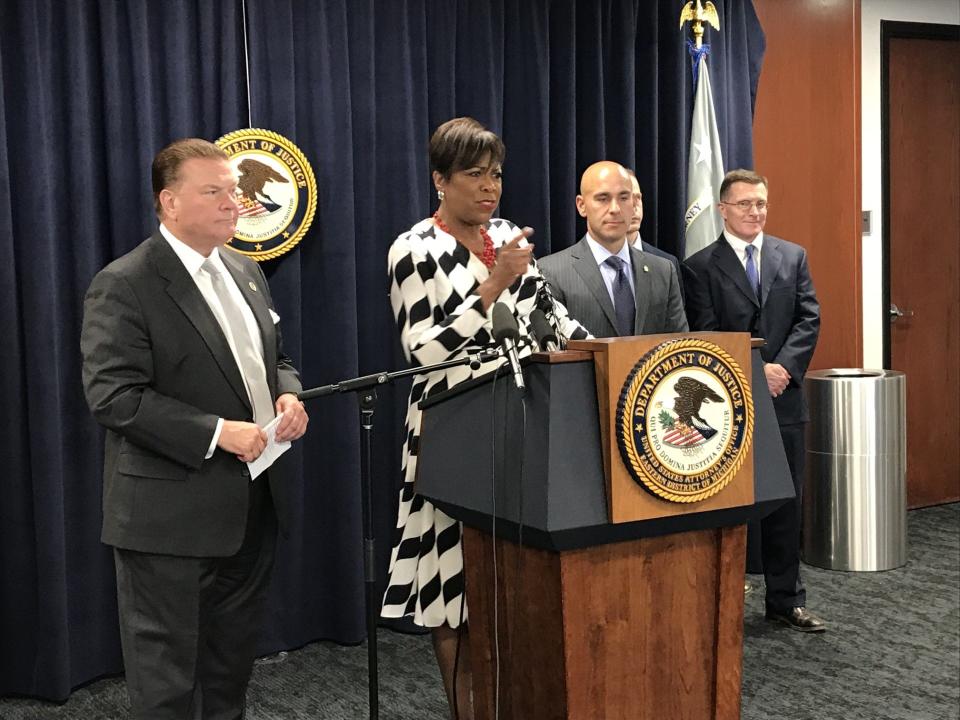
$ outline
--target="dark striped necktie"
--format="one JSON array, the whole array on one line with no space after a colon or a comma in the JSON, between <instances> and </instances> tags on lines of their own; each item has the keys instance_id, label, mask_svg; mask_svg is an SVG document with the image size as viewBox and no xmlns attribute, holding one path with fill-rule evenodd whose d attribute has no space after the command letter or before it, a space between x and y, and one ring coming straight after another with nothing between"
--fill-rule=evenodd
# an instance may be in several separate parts
<instances>
[{"instance_id":1,"label":"dark striped necktie","mask_svg":"<svg viewBox=\"0 0 960 720\"><path fill-rule=\"evenodd\" d=\"M636 301L627 274L627 264L623 259L617 256L610 256L603 262L617 271L613 284L613 293L614 309L617 322L617 328L619 336L634 336L635 311Z\"/></svg>"}]
</instances>

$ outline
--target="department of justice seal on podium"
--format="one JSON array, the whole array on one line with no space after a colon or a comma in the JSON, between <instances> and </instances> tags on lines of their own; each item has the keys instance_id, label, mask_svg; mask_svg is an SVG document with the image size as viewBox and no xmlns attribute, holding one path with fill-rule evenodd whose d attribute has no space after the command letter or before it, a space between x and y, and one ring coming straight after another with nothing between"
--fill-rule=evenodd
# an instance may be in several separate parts
<instances>
[{"instance_id":1,"label":"department of justice seal on podium","mask_svg":"<svg viewBox=\"0 0 960 720\"><path fill-rule=\"evenodd\" d=\"M240 207L236 233L227 246L258 261L274 258L288 251L298 244L309 228L314 218L317 202L317 186L311 166L297 146L282 136L269 130L250 128L228 133L217 140L216 144L226 152L238 176L237 194Z\"/></svg>"},{"instance_id":2,"label":"department of justice seal on podium","mask_svg":"<svg viewBox=\"0 0 960 720\"><path fill-rule=\"evenodd\" d=\"M661 343L640 358L624 382L617 407L616 422L617 440L623 461L632 477L643 489L667 501L685 503L700 501L718 493L732 480L746 459L753 432L753 402L748 381L737 362L717 344L694 338L680 338Z\"/></svg>"}]
</instances>

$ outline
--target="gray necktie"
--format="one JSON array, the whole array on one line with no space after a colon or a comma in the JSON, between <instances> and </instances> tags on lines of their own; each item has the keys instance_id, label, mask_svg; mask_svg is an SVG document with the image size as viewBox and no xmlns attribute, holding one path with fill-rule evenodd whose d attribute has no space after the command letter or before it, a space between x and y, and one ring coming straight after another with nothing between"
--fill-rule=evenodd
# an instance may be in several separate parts
<instances>
[{"instance_id":1,"label":"gray necktie","mask_svg":"<svg viewBox=\"0 0 960 720\"><path fill-rule=\"evenodd\" d=\"M603 262L617 271L617 275L613 282L613 293L614 309L618 327L619 336L632 336L634 332L636 301L626 273L626 262L618 256L610 256Z\"/></svg>"},{"instance_id":2,"label":"gray necktie","mask_svg":"<svg viewBox=\"0 0 960 720\"><path fill-rule=\"evenodd\" d=\"M262 368L262 360L248 330L241 311L232 297L218 268L211 260L207 258L200 267L211 277L213 288L221 304L240 362L240 368L253 406L255 422L262 427L271 421L275 416L271 394Z\"/></svg>"},{"instance_id":3,"label":"gray necktie","mask_svg":"<svg viewBox=\"0 0 960 720\"><path fill-rule=\"evenodd\" d=\"M753 245L747 245L745 248L747 258L745 268L748 281L751 287L754 291L757 299L759 302L761 293L757 266L753 254L756 249Z\"/></svg>"}]
</instances>

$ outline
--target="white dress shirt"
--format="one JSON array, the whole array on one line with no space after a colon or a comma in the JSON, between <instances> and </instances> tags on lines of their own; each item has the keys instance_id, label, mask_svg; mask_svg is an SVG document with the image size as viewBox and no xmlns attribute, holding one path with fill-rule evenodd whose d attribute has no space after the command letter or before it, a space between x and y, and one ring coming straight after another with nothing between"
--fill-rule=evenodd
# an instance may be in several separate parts
<instances>
[{"instance_id":1,"label":"white dress shirt","mask_svg":"<svg viewBox=\"0 0 960 720\"><path fill-rule=\"evenodd\" d=\"M613 290L617 274L616 269L605 263L606 259L614 255L622 259L626 264L625 269L633 295L636 296L629 244L625 242L618 253L612 253L596 241L587 233L586 237L587 243L590 248L597 263L612 303L615 305Z\"/></svg>"},{"instance_id":2,"label":"white dress shirt","mask_svg":"<svg viewBox=\"0 0 960 720\"><path fill-rule=\"evenodd\" d=\"M762 251L763 235L761 231L753 241L749 243L731 234L725 229L723 233L727 241L733 249L739 260L741 265L746 269L747 256L746 249L748 245L752 245L755 249L753 255L757 271L758 281L762 281L760 272L761 264L760 260Z\"/></svg>"}]
</instances>

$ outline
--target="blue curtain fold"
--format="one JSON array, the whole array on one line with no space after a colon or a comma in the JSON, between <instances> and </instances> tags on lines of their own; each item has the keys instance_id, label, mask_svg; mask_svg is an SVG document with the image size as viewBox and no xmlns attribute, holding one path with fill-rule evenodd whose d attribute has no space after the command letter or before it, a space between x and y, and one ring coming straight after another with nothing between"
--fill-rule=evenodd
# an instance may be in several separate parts
<instances>
[{"instance_id":1,"label":"blue curtain fold","mask_svg":"<svg viewBox=\"0 0 960 720\"><path fill-rule=\"evenodd\" d=\"M63 700L75 685L121 668L111 552L99 542L102 453L102 435L86 409L80 382L79 334L83 295L92 276L108 261L134 247L154 226L148 166L156 149L175 137L188 135L217 136L221 128L245 124L246 98L242 86L242 26L238 4L115 2L65 3L54 0L0 3L0 134L0 238L5 256L0 271L3 302L0 311L0 373L3 377L2 499L0 503L0 694L17 693Z\"/></svg>"},{"instance_id":2,"label":"blue curtain fold","mask_svg":"<svg viewBox=\"0 0 960 720\"><path fill-rule=\"evenodd\" d=\"M692 96L689 60L677 22L683 3L633 0L246 0L247 42L242 1L139 0L63 3L56 0L0 0L0 374L3 486L0 504L0 692L63 700L74 686L121 669L111 550L99 544L102 435L87 413L80 385L79 332L83 293L97 269L139 243L155 227L148 169L155 151L175 138L192 135L213 139L249 124L273 130L295 142L313 165L320 195L313 227L295 250L265 265L282 321L285 342L308 387L404 365L387 299L386 252L393 238L436 208L425 148L433 127L454 115L473 115L502 135L507 147L502 215L534 229L538 256L570 246L584 231L573 204L581 171L596 159L613 159L635 168L645 195L644 238L671 252L682 253L686 161ZM358 407L354 396L335 396L311 402L309 434L297 449L299 526L280 546L262 652L295 647L320 637L353 643L364 638ZM752 166L752 109L763 51L763 35L750 0L718 0L722 31L709 33L711 75L726 167ZM407 385L382 388L375 418L373 465L378 576L383 583L392 540Z\"/></svg>"}]
</instances>

